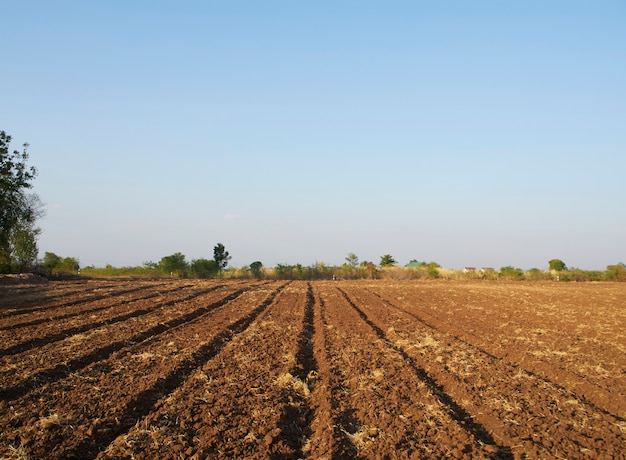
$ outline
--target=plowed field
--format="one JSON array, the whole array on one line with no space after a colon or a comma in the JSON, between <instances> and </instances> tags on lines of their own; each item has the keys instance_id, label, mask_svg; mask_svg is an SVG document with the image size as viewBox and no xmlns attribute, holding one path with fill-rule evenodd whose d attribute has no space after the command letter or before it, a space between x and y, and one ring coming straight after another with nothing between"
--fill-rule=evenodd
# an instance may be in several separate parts
<instances>
[{"instance_id":1,"label":"plowed field","mask_svg":"<svg viewBox=\"0 0 626 460\"><path fill-rule=\"evenodd\" d=\"M147 459L217 458L626 458L626 283L558 283L331 281L310 282L161 280L157 281L86 280L40 284L0 285L0 458L124 458Z\"/></svg>"}]
</instances>

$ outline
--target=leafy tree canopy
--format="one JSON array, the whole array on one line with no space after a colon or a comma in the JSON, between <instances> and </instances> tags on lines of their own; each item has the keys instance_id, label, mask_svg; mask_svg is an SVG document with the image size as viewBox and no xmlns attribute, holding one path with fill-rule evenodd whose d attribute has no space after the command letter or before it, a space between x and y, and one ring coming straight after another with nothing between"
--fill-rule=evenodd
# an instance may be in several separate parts
<instances>
[{"instance_id":1,"label":"leafy tree canopy","mask_svg":"<svg viewBox=\"0 0 626 460\"><path fill-rule=\"evenodd\" d=\"M214 260L202 259L196 259L198 260L193 260L190 266L190 270L193 275L199 278L209 278L216 275L219 271L218 265Z\"/></svg>"},{"instance_id":2,"label":"leafy tree canopy","mask_svg":"<svg viewBox=\"0 0 626 460\"><path fill-rule=\"evenodd\" d=\"M380 267L393 266L397 264L397 262L390 254L386 254L382 256L381 255L380 266Z\"/></svg>"},{"instance_id":3,"label":"leafy tree canopy","mask_svg":"<svg viewBox=\"0 0 626 460\"><path fill-rule=\"evenodd\" d=\"M28 155L26 150L29 144L24 144L22 153L16 150L10 151L11 136L4 131L0 131L0 272L8 272L15 266L26 265L33 263L37 253L36 240L40 230L34 226L35 221L42 214L41 204L35 194L27 195L26 190L32 187L31 183L37 173L36 168L27 166Z\"/></svg>"},{"instance_id":4,"label":"leafy tree canopy","mask_svg":"<svg viewBox=\"0 0 626 460\"><path fill-rule=\"evenodd\" d=\"M183 274L188 268L187 261L186 263L185 257L182 253L178 252L176 253L162 258L159 265L162 271L166 273L173 274Z\"/></svg>"},{"instance_id":5,"label":"leafy tree canopy","mask_svg":"<svg viewBox=\"0 0 626 460\"><path fill-rule=\"evenodd\" d=\"M255 278L260 279L262 276L262 272L263 264L259 261L255 261L250 264L250 269L252 273Z\"/></svg>"},{"instance_id":6,"label":"leafy tree canopy","mask_svg":"<svg viewBox=\"0 0 626 460\"><path fill-rule=\"evenodd\" d=\"M567 270L567 268L565 264L562 260L557 259L553 259L549 261L549 269L551 270L562 271Z\"/></svg>"},{"instance_id":7,"label":"leafy tree canopy","mask_svg":"<svg viewBox=\"0 0 626 460\"><path fill-rule=\"evenodd\" d=\"M347 257L345 258L347 266L355 269L357 268L359 264L359 260L357 256L353 253L348 253Z\"/></svg>"},{"instance_id":8,"label":"leafy tree canopy","mask_svg":"<svg viewBox=\"0 0 626 460\"><path fill-rule=\"evenodd\" d=\"M214 248L214 259L218 266L219 270L222 270L226 268L231 258L230 254L225 249L224 245L222 243L218 243Z\"/></svg>"}]
</instances>

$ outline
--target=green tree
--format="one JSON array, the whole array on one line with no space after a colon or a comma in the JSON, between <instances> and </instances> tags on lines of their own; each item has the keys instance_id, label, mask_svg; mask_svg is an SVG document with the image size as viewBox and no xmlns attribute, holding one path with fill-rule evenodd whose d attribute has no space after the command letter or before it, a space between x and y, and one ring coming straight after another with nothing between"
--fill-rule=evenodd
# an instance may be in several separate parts
<instances>
[{"instance_id":1,"label":"green tree","mask_svg":"<svg viewBox=\"0 0 626 460\"><path fill-rule=\"evenodd\" d=\"M74 273L78 272L80 268L80 265L78 259L73 257L66 257L60 260L59 269L65 272L69 272Z\"/></svg>"},{"instance_id":2,"label":"green tree","mask_svg":"<svg viewBox=\"0 0 626 460\"><path fill-rule=\"evenodd\" d=\"M190 270L193 276L200 278L209 278L215 276L219 271L217 264L214 260L204 259L196 259L198 260L193 260L190 266Z\"/></svg>"},{"instance_id":3,"label":"green tree","mask_svg":"<svg viewBox=\"0 0 626 460\"><path fill-rule=\"evenodd\" d=\"M604 271L604 276L607 280L620 281L626 281L626 265L621 262L615 265L611 265L607 266L605 273Z\"/></svg>"},{"instance_id":4,"label":"green tree","mask_svg":"<svg viewBox=\"0 0 626 460\"><path fill-rule=\"evenodd\" d=\"M60 266L62 260L59 256L54 253L50 252L45 252L43 260L43 267L48 271L48 275L52 275L53 270Z\"/></svg>"},{"instance_id":5,"label":"green tree","mask_svg":"<svg viewBox=\"0 0 626 460\"><path fill-rule=\"evenodd\" d=\"M20 272L24 272L34 267L36 263L38 252L37 239L41 231L39 228L26 224L15 226L9 237L9 243L11 263L11 269Z\"/></svg>"},{"instance_id":6,"label":"green tree","mask_svg":"<svg viewBox=\"0 0 626 460\"><path fill-rule=\"evenodd\" d=\"M261 279L263 274L262 272L263 264L259 261L255 261L250 264L250 269L254 277L258 279Z\"/></svg>"},{"instance_id":7,"label":"green tree","mask_svg":"<svg viewBox=\"0 0 626 460\"><path fill-rule=\"evenodd\" d=\"M38 200L35 195L26 195L26 190L32 188L32 181L37 173L36 168L27 166L28 155L27 150L28 144L24 144L22 153L16 150L10 153L10 145L12 138L4 131L0 131L0 272L9 272L13 266L25 262L22 258L26 253L34 251L32 245L39 233L39 229L35 230L34 223L41 213L40 208L37 207ZM14 260L16 249L21 252L19 261ZM29 249L19 246L28 241ZM31 232L29 236L25 234Z\"/></svg>"},{"instance_id":8,"label":"green tree","mask_svg":"<svg viewBox=\"0 0 626 460\"><path fill-rule=\"evenodd\" d=\"M516 268L512 266L506 266L501 268L499 273L500 277L505 279L516 280L521 280L524 276L524 272L520 268Z\"/></svg>"},{"instance_id":9,"label":"green tree","mask_svg":"<svg viewBox=\"0 0 626 460\"><path fill-rule=\"evenodd\" d=\"M159 265L161 270L167 274L173 275L176 274L180 276L184 276L188 268L188 265L183 254L179 252L175 253L175 254L168 256L162 258Z\"/></svg>"},{"instance_id":10,"label":"green tree","mask_svg":"<svg viewBox=\"0 0 626 460\"><path fill-rule=\"evenodd\" d=\"M225 249L224 245L222 243L218 243L214 248L214 259L217 264L220 271L226 268L231 258L230 254Z\"/></svg>"},{"instance_id":11,"label":"green tree","mask_svg":"<svg viewBox=\"0 0 626 460\"><path fill-rule=\"evenodd\" d=\"M557 259L553 259L549 261L549 268L550 270L561 271L567 270L567 268L565 264L562 260Z\"/></svg>"},{"instance_id":12,"label":"green tree","mask_svg":"<svg viewBox=\"0 0 626 460\"><path fill-rule=\"evenodd\" d=\"M359 264L359 260L357 256L353 253L348 253L347 257L345 258L346 262L346 265L351 268L355 269L357 268Z\"/></svg>"},{"instance_id":13,"label":"green tree","mask_svg":"<svg viewBox=\"0 0 626 460\"><path fill-rule=\"evenodd\" d=\"M376 265L372 262L368 261L364 261L360 263L360 267L367 275L369 279L374 279L376 275Z\"/></svg>"},{"instance_id":14,"label":"green tree","mask_svg":"<svg viewBox=\"0 0 626 460\"><path fill-rule=\"evenodd\" d=\"M386 254L382 256L381 257L379 266L382 267L393 266L397 264L397 262L390 254Z\"/></svg>"}]
</instances>

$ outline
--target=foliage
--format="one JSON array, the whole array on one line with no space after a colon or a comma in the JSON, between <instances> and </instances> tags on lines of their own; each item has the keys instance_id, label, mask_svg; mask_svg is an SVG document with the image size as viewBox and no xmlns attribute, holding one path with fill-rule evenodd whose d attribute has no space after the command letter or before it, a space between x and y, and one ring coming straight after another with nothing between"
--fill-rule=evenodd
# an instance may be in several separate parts
<instances>
[{"instance_id":1,"label":"foliage","mask_svg":"<svg viewBox=\"0 0 626 460\"><path fill-rule=\"evenodd\" d=\"M386 254L382 256L381 257L379 265L381 267L396 266L397 262L390 254Z\"/></svg>"},{"instance_id":2,"label":"foliage","mask_svg":"<svg viewBox=\"0 0 626 460\"><path fill-rule=\"evenodd\" d=\"M12 138L4 131L0 131L0 272L8 272L14 269L24 269L33 264L37 254L36 239L41 231L34 226L35 220L42 215L41 204L37 196L33 194L26 194L26 190L32 188L32 181L37 173L36 168L27 166L28 155L27 150L28 144L24 144L22 153L16 150L10 153L10 145Z\"/></svg>"},{"instance_id":3,"label":"foliage","mask_svg":"<svg viewBox=\"0 0 626 460\"><path fill-rule=\"evenodd\" d=\"M38 252L37 239L41 232L39 228L30 223L23 222L14 227L10 233L9 240L9 249L11 264L11 271L24 272L34 267L36 264Z\"/></svg>"},{"instance_id":4,"label":"foliage","mask_svg":"<svg viewBox=\"0 0 626 460\"><path fill-rule=\"evenodd\" d=\"M549 264L549 268L550 270L561 271L567 270L567 268L565 264L562 260L557 259L553 259L548 262Z\"/></svg>"},{"instance_id":5,"label":"foliage","mask_svg":"<svg viewBox=\"0 0 626 460\"><path fill-rule=\"evenodd\" d=\"M524 278L528 280L538 281L541 280L546 280L551 279L551 274L543 271L537 268L532 268L524 274Z\"/></svg>"},{"instance_id":6,"label":"foliage","mask_svg":"<svg viewBox=\"0 0 626 460\"><path fill-rule=\"evenodd\" d=\"M190 268L191 275L197 278L210 278L214 276L219 272L219 268L215 260L203 259L197 259L192 261Z\"/></svg>"},{"instance_id":7,"label":"foliage","mask_svg":"<svg viewBox=\"0 0 626 460\"><path fill-rule=\"evenodd\" d=\"M274 271L278 279L291 280L295 279L294 271L295 267L290 265L281 264L277 264Z\"/></svg>"},{"instance_id":8,"label":"foliage","mask_svg":"<svg viewBox=\"0 0 626 460\"><path fill-rule=\"evenodd\" d=\"M357 269L359 262L359 260L357 256L353 253L348 253L347 257L345 258L347 266L354 269Z\"/></svg>"},{"instance_id":9,"label":"foliage","mask_svg":"<svg viewBox=\"0 0 626 460\"><path fill-rule=\"evenodd\" d=\"M349 253L345 259L346 262L341 266L338 274L340 278L345 279L354 279L362 277L362 270L359 269L359 260L357 256L353 253Z\"/></svg>"},{"instance_id":10,"label":"foliage","mask_svg":"<svg viewBox=\"0 0 626 460\"><path fill-rule=\"evenodd\" d=\"M220 271L226 268L231 258L230 254L225 249L224 245L222 243L218 243L214 248L214 260L218 266L218 270Z\"/></svg>"},{"instance_id":11,"label":"foliage","mask_svg":"<svg viewBox=\"0 0 626 460\"><path fill-rule=\"evenodd\" d=\"M47 272L48 276L57 275L63 273L70 274L79 274L80 266L78 259L73 257L61 257L51 252L46 252L42 262L43 267Z\"/></svg>"},{"instance_id":12,"label":"foliage","mask_svg":"<svg viewBox=\"0 0 626 460\"><path fill-rule=\"evenodd\" d=\"M57 255L51 252L45 252L43 260L43 266L46 270L50 276L55 268L59 267L61 262L61 258Z\"/></svg>"},{"instance_id":13,"label":"foliage","mask_svg":"<svg viewBox=\"0 0 626 460\"><path fill-rule=\"evenodd\" d=\"M621 262L615 265L608 265L604 274L605 279L615 281L626 281L626 265Z\"/></svg>"},{"instance_id":14,"label":"foliage","mask_svg":"<svg viewBox=\"0 0 626 460\"><path fill-rule=\"evenodd\" d=\"M378 274L376 265L373 262L369 261L365 261L361 262L360 267L361 268L363 273L365 273L368 279L374 279L377 275Z\"/></svg>"},{"instance_id":15,"label":"foliage","mask_svg":"<svg viewBox=\"0 0 626 460\"><path fill-rule=\"evenodd\" d=\"M61 262L59 268L61 271L68 272L77 273L80 269L80 265L78 259L73 257L66 257L61 260Z\"/></svg>"},{"instance_id":16,"label":"foliage","mask_svg":"<svg viewBox=\"0 0 626 460\"><path fill-rule=\"evenodd\" d=\"M512 280L520 280L524 278L524 272L519 268L515 268L511 266L505 266L500 269L500 277L505 279Z\"/></svg>"},{"instance_id":17,"label":"foliage","mask_svg":"<svg viewBox=\"0 0 626 460\"><path fill-rule=\"evenodd\" d=\"M438 278L440 277L440 273L439 269L442 267L437 263L432 261L431 262L422 264L426 267L427 267L428 273L428 277L431 278Z\"/></svg>"},{"instance_id":18,"label":"foliage","mask_svg":"<svg viewBox=\"0 0 626 460\"><path fill-rule=\"evenodd\" d=\"M179 276L185 276L188 269L188 265L183 254L179 252L162 258L159 265L162 272L172 275L176 274Z\"/></svg>"},{"instance_id":19,"label":"foliage","mask_svg":"<svg viewBox=\"0 0 626 460\"><path fill-rule=\"evenodd\" d=\"M322 262L316 263L306 267L301 264L292 265L284 264L279 264L272 270L266 271L266 277L284 280L293 280L297 279L306 280L332 279L337 273L337 267L328 267Z\"/></svg>"},{"instance_id":20,"label":"foliage","mask_svg":"<svg viewBox=\"0 0 626 460\"><path fill-rule=\"evenodd\" d=\"M600 271L591 271L574 268L562 273L561 274L564 281L574 281L578 282L591 281L600 281L604 279L604 274Z\"/></svg>"},{"instance_id":21,"label":"foliage","mask_svg":"<svg viewBox=\"0 0 626 460\"><path fill-rule=\"evenodd\" d=\"M157 277L161 275L161 272L159 268L159 264L154 262L144 262L143 266L133 266L115 267L108 263L105 267L86 266L81 269L81 275L92 277L113 277L120 276L143 277Z\"/></svg>"},{"instance_id":22,"label":"foliage","mask_svg":"<svg viewBox=\"0 0 626 460\"><path fill-rule=\"evenodd\" d=\"M256 261L251 263L249 267L253 275L256 279L261 279L263 275L262 270L263 266L262 262L258 261Z\"/></svg>"}]
</instances>

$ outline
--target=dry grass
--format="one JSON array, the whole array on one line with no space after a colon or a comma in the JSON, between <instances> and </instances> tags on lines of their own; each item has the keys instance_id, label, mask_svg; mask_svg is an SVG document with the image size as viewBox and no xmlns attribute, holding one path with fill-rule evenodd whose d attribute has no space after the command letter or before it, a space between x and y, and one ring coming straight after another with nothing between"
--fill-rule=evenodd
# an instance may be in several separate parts
<instances>
[{"instance_id":1,"label":"dry grass","mask_svg":"<svg viewBox=\"0 0 626 460\"><path fill-rule=\"evenodd\" d=\"M303 397L308 398L310 395L310 391L309 387L307 383L295 377L290 373L285 373L278 377L275 382L278 386L285 389L294 391L297 394Z\"/></svg>"},{"instance_id":2,"label":"dry grass","mask_svg":"<svg viewBox=\"0 0 626 460\"><path fill-rule=\"evenodd\" d=\"M346 430L342 428L341 430L347 437L351 444L352 444L359 450L363 448L366 444L369 439L368 433L369 431L368 427L362 425L355 433L351 433Z\"/></svg>"}]
</instances>

